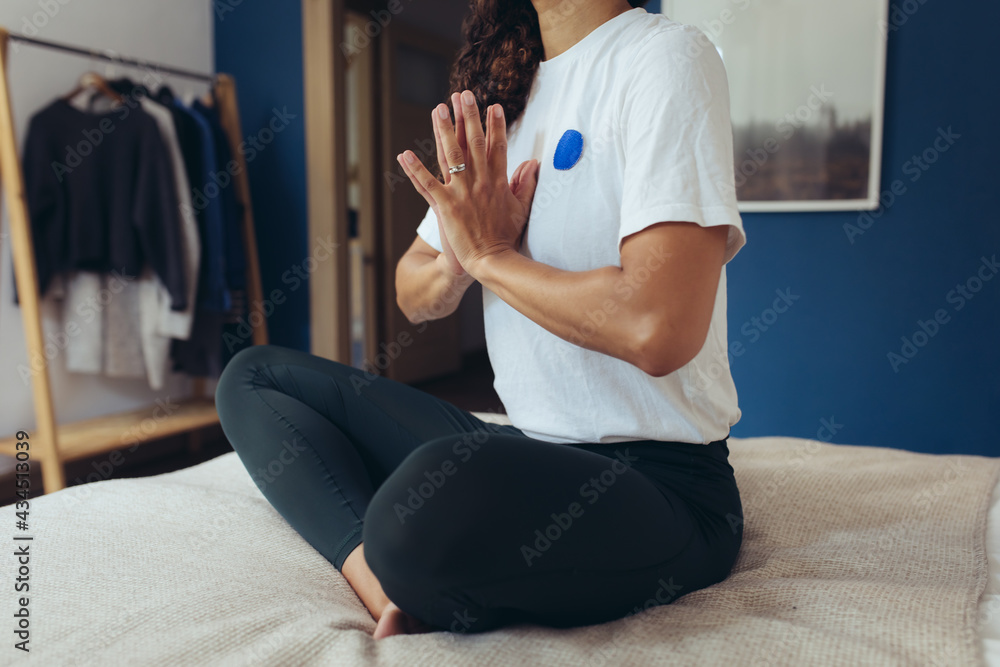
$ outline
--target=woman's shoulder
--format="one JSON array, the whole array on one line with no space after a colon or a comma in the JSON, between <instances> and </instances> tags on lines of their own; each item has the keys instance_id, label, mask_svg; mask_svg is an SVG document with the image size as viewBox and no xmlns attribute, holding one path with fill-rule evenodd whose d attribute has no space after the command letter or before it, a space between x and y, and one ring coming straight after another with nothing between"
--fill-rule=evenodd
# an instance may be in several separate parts
<instances>
[{"instance_id":1,"label":"woman's shoulder","mask_svg":"<svg viewBox=\"0 0 1000 667\"><path fill-rule=\"evenodd\" d=\"M705 53L711 53L710 57L719 57L716 49L707 35L696 26L679 22L660 13L648 13L633 24L634 33L628 39L631 64L640 67L652 60L684 58L689 60L702 58Z\"/></svg>"},{"instance_id":2,"label":"woman's shoulder","mask_svg":"<svg viewBox=\"0 0 1000 667\"><path fill-rule=\"evenodd\" d=\"M725 67L720 54L706 34L696 26L679 22L660 14L648 14L633 24L635 32L628 36L625 57L620 63L621 83L624 91L640 91L644 94L652 89L673 90L679 88L687 89L709 80L712 89L719 85L728 86Z\"/></svg>"}]
</instances>

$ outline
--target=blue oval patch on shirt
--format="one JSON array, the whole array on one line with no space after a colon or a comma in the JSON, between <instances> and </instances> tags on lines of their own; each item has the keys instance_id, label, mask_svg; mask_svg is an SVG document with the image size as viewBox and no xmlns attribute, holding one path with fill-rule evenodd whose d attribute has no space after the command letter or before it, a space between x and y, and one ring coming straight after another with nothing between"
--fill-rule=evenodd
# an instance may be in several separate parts
<instances>
[{"instance_id":1,"label":"blue oval patch on shirt","mask_svg":"<svg viewBox=\"0 0 1000 667\"><path fill-rule=\"evenodd\" d=\"M556 148L553 163L555 168L559 170L568 170L577 164L583 152L583 137L581 133L575 130L567 130L562 136L559 141Z\"/></svg>"}]
</instances>

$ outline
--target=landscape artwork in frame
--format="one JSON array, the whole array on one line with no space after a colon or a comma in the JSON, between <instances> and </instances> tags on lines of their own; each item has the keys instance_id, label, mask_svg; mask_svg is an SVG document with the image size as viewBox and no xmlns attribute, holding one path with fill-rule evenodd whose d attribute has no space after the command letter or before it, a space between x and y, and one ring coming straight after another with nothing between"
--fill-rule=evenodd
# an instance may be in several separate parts
<instances>
[{"instance_id":1,"label":"landscape artwork in frame","mask_svg":"<svg viewBox=\"0 0 1000 667\"><path fill-rule=\"evenodd\" d=\"M724 61L729 83L737 194L741 211L875 210L878 206L882 135L886 37L889 31L888 0L840 0L831 3L812 0L663 0L661 11L672 20L698 27L705 34L704 48L716 48Z\"/></svg>"}]
</instances>

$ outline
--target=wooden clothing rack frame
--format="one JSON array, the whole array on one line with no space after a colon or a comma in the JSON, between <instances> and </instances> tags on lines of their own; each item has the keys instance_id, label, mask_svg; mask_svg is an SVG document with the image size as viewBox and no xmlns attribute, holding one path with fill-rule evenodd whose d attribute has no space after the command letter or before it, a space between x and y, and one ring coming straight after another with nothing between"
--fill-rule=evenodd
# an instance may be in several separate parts
<instances>
[{"instance_id":1,"label":"wooden clothing rack frame","mask_svg":"<svg viewBox=\"0 0 1000 667\"><path fill-rule=\"evenodd\" d=\"M56 424L48 365L44 344L37 268L21 163L18 154L8 75L8 45L12 40L127 66L137 67L211 83L223 126L240 169L234 180L236 195L245 209L243 230L247 257L247 298L250 313L260 310L263 299L246 163L240 147L242 140L235 81L226 74L208 75L136 59L124 58L73 46L15 35L0 26L0 196L5 194L11 229L12 258L22 315L30 366L33 370L32 391L37 424L35 432L30 434L30 458L41 463L44 492L49 493L66 487L64 464L133 445L137 434L143 434L139 441L153 440L187 432L189 448L199 447L199 430L219 422L213 397L205 396L204 378L195 378L193 397L173 404L177 408L167 415L151 407L69 423ZM267 343L266 316L261 311L258 320L261 324L252 328L254 345ZM0 453L15 456L18 438L0 439ZM151 431L145 428L148 423L154 423Z\"/></svg>"}]
</instances>

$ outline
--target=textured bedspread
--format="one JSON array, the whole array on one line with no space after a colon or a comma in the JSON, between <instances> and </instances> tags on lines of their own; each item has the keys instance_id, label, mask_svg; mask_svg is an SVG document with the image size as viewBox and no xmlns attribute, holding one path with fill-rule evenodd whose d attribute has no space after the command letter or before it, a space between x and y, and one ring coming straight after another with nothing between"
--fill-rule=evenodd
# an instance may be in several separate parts
<instances>
[{"instance_id":1,"label":"textured bedspread","mask_svg":"<svg viewBox=\"0 0 1000 667\"><path fill-rule=\"evenodd\" d=\"M731 439L731 459L744 502L745 536L742 552L729 580L610 624L563 630L521 625L478 635L439 633L371 640L374 622L341 575L290 528L261 496L234 453L188 469L145 479L110 481L69 489L37 499L32 504L31 652L25 665L165 665L169 664L260 665L605 665L673 664L828 665L980 664L976 603L988 579L984 540L987 512L1000 468L999 460L975 456L934 456L889 449L845 446L791 438ZM11 545L12 507L7 507L0 535ZM16 564L11 556L2 559L5 583L13 580ZM13 653L9 629L3 656ZM13 593L7 593L5 609L12 610Z\"/></svg>"}]
</instances>

